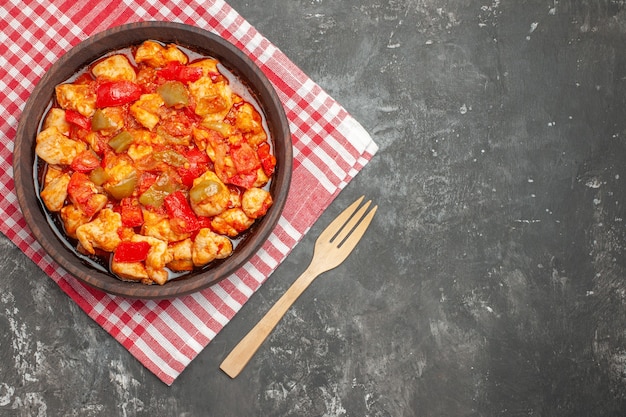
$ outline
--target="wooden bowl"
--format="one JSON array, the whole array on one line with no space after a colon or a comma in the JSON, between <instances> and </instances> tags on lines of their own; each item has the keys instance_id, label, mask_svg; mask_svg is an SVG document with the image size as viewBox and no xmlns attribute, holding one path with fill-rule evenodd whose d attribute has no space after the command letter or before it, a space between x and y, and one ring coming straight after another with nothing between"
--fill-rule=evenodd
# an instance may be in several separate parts
<instances>
[{"instance_id":1,"label":"wooden bowl","mask_svg":"<svg viewBox=\"0 0 626 417\"><path fill-rule=\"evenodd\" d=\"M15 185L20 207L27 223L37 240L56 262L73 275L89 285L109 293L132 298L168 298L192 293L216 283L232 274L254 255L267 239L278 221L286 200L290 183L292 167L292 148L290 131L284 110L272 85L259 68L241 51L233 45L215 34L192 26L169 22L143 22L116 27L95 35L82 42L59 59L42 78L27 101L17 129L13 158ZM65 240L56 233L51 226L36 189L35 140L41 121L49 107L56 85L65 81L80 69L109 52L140 44L149 39L178 44L204 55L216 58L247 86L261 106L265 116L277 161L276 169L269 190L275 202L266 215L254 225L235 249L232 256L221 261L213 262L208 268L168 282L163 285L145 285L133 282L124 282L112 275L98 270L79 258Z\"/></svg>"}]
</instances>

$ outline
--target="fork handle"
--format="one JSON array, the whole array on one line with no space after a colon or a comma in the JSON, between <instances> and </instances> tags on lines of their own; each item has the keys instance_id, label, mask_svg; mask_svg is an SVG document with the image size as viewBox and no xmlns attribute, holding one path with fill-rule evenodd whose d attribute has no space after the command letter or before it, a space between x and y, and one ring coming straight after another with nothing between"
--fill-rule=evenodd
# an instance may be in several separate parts
<instances>
[{"instance_id":1,"label":"fork handle","mask_svg":"<svg viewBox=\"0 0 626 417\"><path fill-rule=\"evenodd\" d=\"M235 347L220 365L220 369L232 378L235 378L245 366L291 306L310 284L320 273L309 266L292 284L286 292L281 296L264 316Z\"/></svg>"}]
</instances>

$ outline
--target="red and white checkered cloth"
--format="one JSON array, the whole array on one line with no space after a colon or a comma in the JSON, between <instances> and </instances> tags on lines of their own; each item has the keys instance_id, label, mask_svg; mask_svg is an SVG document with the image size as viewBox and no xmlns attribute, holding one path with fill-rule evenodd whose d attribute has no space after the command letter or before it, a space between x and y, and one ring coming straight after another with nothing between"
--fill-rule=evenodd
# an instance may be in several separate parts
<instances>
[{"instance_id":1,"label":"red and white checkered cloth","mask_svg":"<svg viewBox=\"0 0 626 417\"><path fill-rule=\"evenodd\" d=\"M153 0L149 1L117 0L104 2L96 0L5 0L0 7L0 44L4 48L0 58L0 230L47 274L92 318L125 347L144 365L169 386L192 360L217 334L285 258L340 191L375 154L377 147L368 134L345 110L234 10L222 0ZM293 137L294 166L290 196L277 227L260 252L233 276L207 289L185 297L158 301L132 300L106 294L85 286L57 265L43 250L30 233L19 210L13 183L12 160L13 143L21 111L35 85L52 63L72 47L89 36L113 26L144 20L162 20L186 23L217 33L239 47L259 65L274 85L285 108Z\"/></svg>"}]
</instances>

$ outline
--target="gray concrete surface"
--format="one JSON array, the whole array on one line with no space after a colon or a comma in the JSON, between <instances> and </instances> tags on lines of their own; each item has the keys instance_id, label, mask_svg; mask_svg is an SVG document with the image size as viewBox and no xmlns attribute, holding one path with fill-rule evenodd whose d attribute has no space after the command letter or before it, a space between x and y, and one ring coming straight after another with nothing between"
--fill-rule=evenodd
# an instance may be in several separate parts
<instances>
[{"instance_id":1,"label":"gray concrete surface","mask_svg":"<svg viewBox=\"0 0 626 417\"><path fill-rule=\"evenodd\" d=\"M228 2L353 114L371 134L381 149L278 270L232 321L169 388L160 382L89 318L3 236L0 241L0 415L15 416L353 416L618 416L626 410L626 257L624 252L626 173L626 6L623 1L409 0L271 0L260 2L233 0ZM372 197L381 208L366 239L343 265L317 280L288 314L238 379L231 380L217 368L222 359L308 263L316 235L340 210L362 193Z\"/></svg>"}]
</instances>

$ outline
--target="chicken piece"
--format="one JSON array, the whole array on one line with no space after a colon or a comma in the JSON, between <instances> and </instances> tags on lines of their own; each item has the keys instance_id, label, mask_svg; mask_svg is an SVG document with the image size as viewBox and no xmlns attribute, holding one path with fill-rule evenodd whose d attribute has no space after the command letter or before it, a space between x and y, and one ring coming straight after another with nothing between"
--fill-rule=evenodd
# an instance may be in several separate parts
<instances>
[{"instance_id":1,"label":"chicken piece","mask_svg":"<svg viewBox=\"0 0 626 417\"><path fill-rule=\"evenodd\" d=\"M68 195L67 188L70 181L70 174L64 173L49 181L40 194L41 197L46 207L52 212L56 212L61 210Z\"/></svg>"},{"instance_id":2,"label":"chicken piece","mask_svg":"<svg viewBox=\"0 0 626 417\"><path fill-rule=\"evenodd\" d=\"M104 143L105 143L101 138L96 132L91 132L90 130L90 132L86 134L82 140L84 140L89 146L93 151L99 154L104 150Z\"/></svg>"},{"instance_id":3,"label":"chicken piece","mask_svg":"<svg viewBox=\"0 0 626 417\"><path fill-rule=\"evenodd\" d=\"M90 254L95 254L95 248L99 248L112 253L117 247L121 241L117 231L122 226L121 215L108 208L101 210L96 218L90 222L79 226L76 230L76 235L83 248Z\"/></svg>"},{"instance_id":4,"label":"chicken piece","mask_svg":"<svg viewBox=\"0 0 626 417\"><path fill-rule=\"evenodd\" d=\"M230 197L229 201L228 208L240 208L242 205L242 193L239 188L233 186L229 186Z\"/></svg>"},{"instance_id":5,"label":"chicken piece","mask_svg":"<svg viewBox=\"0 0 626 417\"><path fill-rule=\"evenodd\" d=\"M90 84L60 84L55 87L56 97L59 104L63 109L70 109L76 111L86 117L91 117L95 111L96 105L96 93Z\"/></svg>"},{"instance_id":6,"label":"chicken piece","mask_svg":"<svg viewBox=\"0 0 626 417\"><path fill-rule=\"evenodd\" d=\"M247 217L252 219L256 219L265 215L273 203L270 193L263 189L255 187L248 189L243 193L242 200L242 208Z\"/></svg>"},{"instance_id":7,"label":"chicken piece","mask_svg":"<svg viewBox=\"0 0 626 417\"><path fill-rule=\"evenodd\" d=\"M192 138L194 143L199 150L204 152L206 151L210 159L214 161L214 151L210 144L214 141L221 141L221 136L216 138L211 138L211 136L218 135L218 133L212 130L206 129L202 129L194 126L192 132ZM208 153L211 152L211 154Z\"/></svg>"},{"instance_id":8,"label":"chicken piece","mask_svg":"<svg viewBox=\"0 0 626 417\"><path fill-rule=\"evenodd\" d=\"M158 123L160 119L159 116L159 109L164 105L164 101L159 94L154 93L152 94L144 94L135 102L130 107L130 112L137 121L147 129L152 130Z\"/></svg>"},{"instance_id":9,"label":"chicken piece","mask_svg":"<svg viewBox=\"0 0 626 417\"><path fill-rule=\"evenodd\" d=\"M145 266L143 262L116 262L114 259L111 263L111 271L123 280L140 281L145 284L151 284L152 282L147 271Z\"/></svg>"},{"instance_id":10,"label":"chicken piece","mask_svg":"<svg viewBox=\"0 0 626 417\"><path fill-rule=\"evenodd\" d=\"M203 69L203 76L208 77L214 76L220 73L218 67L218 61L214 59L210 58L205 58L207 59L202 59L189 64L189 67L199 67Z\"/></svg>"},{"instance_id":11,"label":"chicken piece","mask_svg":"<svg viewBox=\"0 0 626 417\"><path fill-rule=\"evenodd\" d=\"M244 140L243 136L240 131L235 131L234 133L227 137L227 141L228 145L232 146L233 145L241 145Z\"/></svg>"},{"instance_id":12,"label":"chicken piece","mask_svg":"<svg viewBox=\"0 0 626 417\"><path fill-rule=\"evenodd\" d=\"M255 147L267 140L267 136L263 127L261 115L259 113L252 104L245 102L243 104L239 105L233 113L235 126L239 131L243 132L249 144Z\"/></svg>"},{"instance_id":13,"label":"chicken piece","mask_svg":"<svg viewBox=\"0 0 626 417\"><path fill-rule=\"evenodd\" d=\"M222 213L228 206L230 199L230 191L213 171L207 171L193 181L193 185L190 191L190 205L193 211L199 216L205 216L210 217Z\"/></svg>"},{"instance_id":14,"label":"chicken piece","mask_svg":"<svg viewBox=\"0 0 626 417\"><path fill-rule=\"evenodd\" d=\"M117 54L106 58L97 63L92 69L93 75L103 80L110 81L122 81L122 80L134 82L136 81L136 74L135 70L128 60L124 55Z\"/></svg>"},{"instance_id":15,"label":"chicken piece","mask_svg":"<svg viewBox=\"0 0 626 417\"><path fill-rule=\"evenodd\" d=\"M165 215L158 214L148 210L143 210L143 214L144 222L141 229L141 233L144 235L149 236L168 242L177 242L188 238L192 234L190 233L176 232L171 226L169 218Z\"/></svg>"},{"instance_id":16,"label":"chicken piece","mask_svg":"<svg viewBox=\"0 0 626 417\"><path fill-rule=\"evenodd\" d=\"M132 158L134 162L136 162L142 159L150 156L154 154L154 148L149 145L133 143L130 146L127 151L128 156Z\"/></svg>"},{"instance_id":17,"label":"chicken piece","mask_svg":"<svg viewBox=\"0 0 626 417\"><path fill-rule=\"evenodd\" d=\"M192 249L193 243L191 239L188 238L179 242L173 243L168 246L168 251L173 259L166 265L172 270L177 271L189 271L193 270Z\"/></svg>"},{"instance_id":18,"label":"chicken piece","mask_svg":"<svg viewBox=\"0 0 626 417\"><path fill-rule=\"evenodd\" d=\"M140 63L144 63L151 67L156 68L166 67L167 63L174 61L185 65L188 61L188 58L176 45L170 44L165 47L159 43L152 41L145 41L140 45L135 53L135 62Z\"/></svg>"},{"instance_id":19,"label":"chicken piece","mask_svg":"<svg viewBox=\"0 0 626 417\"><path fill-rule=\"evenodd\" d=\"M226 237L213 232L207 228L202 228L198 233L193 243L192 250L192 257L194 265L198 267L202 266L216 259L224 259L232 254L232 242Z\"/></svg>"},{"instance_id":20,"label":"chicken piece","mask_svg":"<svg viewBox=\"0 0 626 417\"><path fill-rule=\"evenodd\" d=\"M79 154L87 149L87 145L85 143L73 140L62 134L57 127L53 126L40 132L36 138L36 146L35 150L38 156L49 164L56 165L70 165L74 158Z\"/></svg>"},{"instance_id":21,"label":"chicken piece","mask_svg":"<svg viewBox=\"0 0 626 417\"><path fill-rule=\"evenodd\" d=\"M233 208L224 211L224 212L214 217L211 222L211 226L215 232L227 236L234 237L246 230L254 223L254 219L249 218L241 208Z\"/></svg>"},{"instance_id":22,"label":"chicken piece","mask_svg":"<svg viewBox=\"0 0 626 417\"><path fill-rule=\"evenodd\" d=\"M106 175L107 181L103 184L103 188L116 199L120 199L131 195L137 183L138 177L137 171L130 158L125 155L118 157L108 157L106 166L104 168Z\"/></svg>"},{"instance_id":23,"label":"chicken piece","mask_svg":"<svg viewBox=\"0 0 626 417\"><path fill-rule=\"evenodd\" d=\"M178 62L184 65L188 63L188 58L177 46L173 44L169 44L166 48L164 53L164 57L167 62Z\"/></svg>"},{"instance_id":24,"label":"chicken piece","mask_svg":"<svg viewBox=\"0 0 626 417\"><path fill-rule=\"evenodd\" d=\"M245 133L245 137L248 143L255 147L267 141L267 135L265 131L262 130L258 131Z\"/></svg>"},{"instance_id":25,"label":"chicken piece","mask_svg":"<svg viewBox=\"0 0 626 417\"><path fill-rule=\"evenodd\" d=\"M69 204L60 210L61 219L63 219L64 229L68 236L75 239L77 238L76 231L78 227L89 222L90 218L83 213L80 209L72 204Z\"/></svg>"},{"instance_id":26,"label":"chicken piece","mask_svg":"<svg viewBox=\"0 0 626 417\"><path fill-rule=\"evenodd\" d=\"M168 272L165 268L168 263L172 260L172 256L168 251L168 247L167 242L153 237L136 234L131 239L132 242L147 242L151 246L146 259L145 262L146 271L150 279L160 285L166 284L169 276Z\"/></svg>"},{"instance_id":27,"label":"chicken piece","mask_svg":"<svg viewBox=\"0 0 626 417\"><path fill-rule=\"evenodd\" d=\"M126 226L122 226L118 231L118 235L119 235L121 240L124 241L130 241L135 234L136 234L134 229L135 228Z\"/></svg>"},{"instance_id":28,"label":"chicken piece","mask_svg":"<svg viewBox=\"0 0 626 417\"><path fill-rule=\"evenodd\" d=\"M169 245L168 250L172 257L172 260L182 260L191 259L192 253L192 247L193 241L189 238L173 243Z\"/></svg>"},{"instance_id":29,"label":"chicken piece","mask_svg":"<svg viewBox=\"0 0 626 417\"><path fill-rule=\"evenodd\" d=\"M51 108L44 121L43 130L53 126L57 128L59 132L66 136L69 136L70 130L70 125L65 118L65 110L58 108Z\"/></svg>"},{"instance_id":30,"label":"chicken piece","mask_svg":"<svg viewBox=\"0 0 626 417\"><path fill-rule=\"evenodd\" d=\"M48 185L52 181L64 174L64 170L60 167L59 166L49 165L46 170L46 172L44 176L44 187Z\"/></svg>"},{"instance_id":31,"label":"chicken piece","mask_svg":"<svg viewBox=\"0 0 626 417\"><path fill-rule=\"evenodd\" d=\"M196 104L195 113L199 116L203 117L204 121L222 121L229 111L233 103L232 98L232 91L230 86L224 81L215 83L208 77L201 77L200 79L189 84L189 92Z\"/></svg>"},{"instance_id":32,"label":"chicken piece","mask_svg":"<svg viewBox=\"0 0 626 417\"><path fill-rule=\"evenodd\" d=\"M261 166L257 171L257 174L255 182L253 183L253 187L260 188L264 186L269 182L269 178Z\"/></svg>"}]
</instances>

